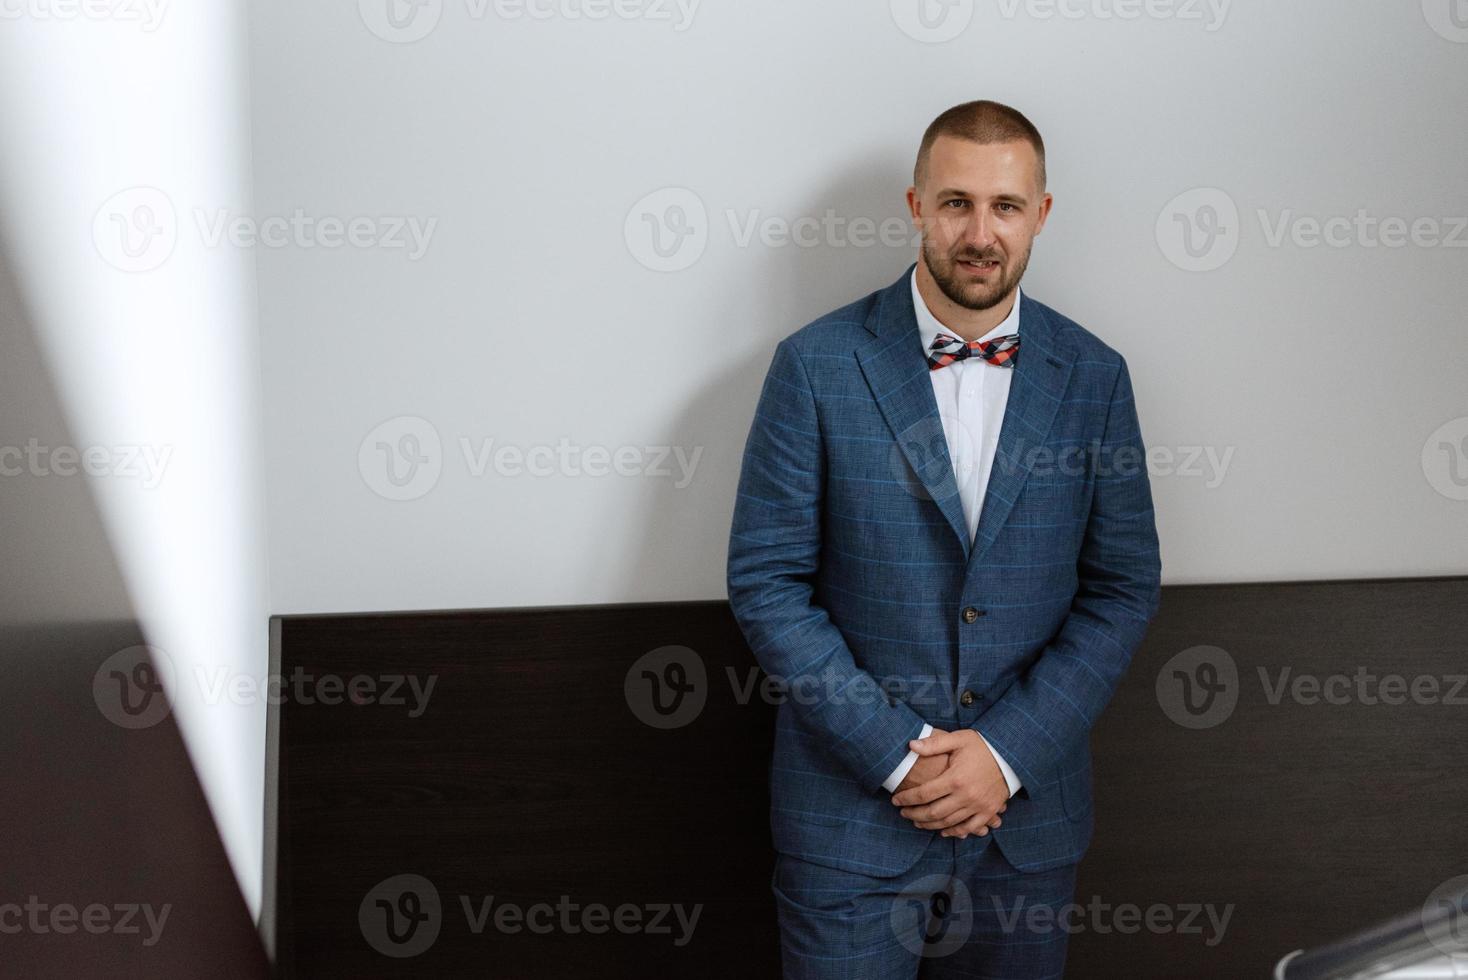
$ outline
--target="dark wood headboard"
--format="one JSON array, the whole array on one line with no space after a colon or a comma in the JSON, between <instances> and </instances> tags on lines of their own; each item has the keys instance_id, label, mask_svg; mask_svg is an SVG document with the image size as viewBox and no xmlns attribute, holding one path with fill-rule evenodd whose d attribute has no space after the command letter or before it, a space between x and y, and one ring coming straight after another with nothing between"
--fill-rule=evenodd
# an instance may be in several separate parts
<instances>
[{"instance_id":1,"label":"dark wood headboard","mask_svg":"<svg viewBox=\"0 0 1468 980\"><path fill-rule=\"evenodd\" d=\"M271 894L282 976L761 977L779 975L766 792L773 711L726 602L278 617L273 627L275 667L313 702L288 693L277 715L278 792L269 846L279 857ZM1468 673L1468 578L1165 587L1161 612L1093 739L1097 799L1096 838L1082 866L1076 902L1086 908L1070 946L1073 977L1266 977L1278 957L1421 904L1436 885L1468 871L1468 786L1459 759L1468 734L1468 688L1453 691L1456 676ZM1387 675L1436 679L1435 703L1422 680L1402 704L1368 703L1358 692ZM534 931L513 913L541 905L555 910L550 932ZM406 946L383 937L389 910L397 917ZM587 908L605 906L605 932L569 931L598 921ZM1325 694L1310 704L1311 680L1338 675ZM409 932L410 912L439 931Z\"/></svg>"}]
</instances>

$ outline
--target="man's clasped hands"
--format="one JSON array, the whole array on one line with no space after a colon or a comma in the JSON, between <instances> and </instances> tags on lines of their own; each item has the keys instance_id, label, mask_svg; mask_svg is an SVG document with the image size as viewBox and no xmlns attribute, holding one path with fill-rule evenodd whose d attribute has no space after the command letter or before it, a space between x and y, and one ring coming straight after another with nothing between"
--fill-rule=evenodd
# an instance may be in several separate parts
<instances>
[{"instance_id":1,"label":"man's clasped hands","mask_svg":"<svg viewBox=\"0 0 1468 980\"><path fill-rule=\"evenodd\" d=\"M993 754L976 730L970 729L950 731L934 728L927 738L910 740L909 749L918 753L918 758L890 799L900 809L901 815L923 830L939 830L944 837L965 838L971 834L984 836L1002 823L1000 815L1006 810L1009 793L1008 785Z\"/></svg>"}]
</instances>

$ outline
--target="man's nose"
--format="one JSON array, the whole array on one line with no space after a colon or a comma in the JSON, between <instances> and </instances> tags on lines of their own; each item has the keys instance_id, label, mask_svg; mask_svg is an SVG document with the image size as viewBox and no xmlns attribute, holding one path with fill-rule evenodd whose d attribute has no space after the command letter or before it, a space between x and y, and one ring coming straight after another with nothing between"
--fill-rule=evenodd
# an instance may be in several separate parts
<instances>
[{"instance_id":1,"label":"man's nose","mask_svg":"<svg viewBox=\"0 0 1468 980\"><path fill-rule=\"evenodd\" d=\"M964 242L971 248L981 252L986 250L994 244L994 239L992 226L987 216L982 213L976 213L970 220L964 230Z\"/></svg>"}]
</instances>

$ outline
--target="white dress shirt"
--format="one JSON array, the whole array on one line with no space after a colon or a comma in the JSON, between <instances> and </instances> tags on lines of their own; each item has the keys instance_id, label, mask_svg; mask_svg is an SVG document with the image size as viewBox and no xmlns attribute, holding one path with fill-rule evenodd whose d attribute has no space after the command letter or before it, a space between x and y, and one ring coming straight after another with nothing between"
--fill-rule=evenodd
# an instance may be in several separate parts
<instances>
[{"instance_id":1,"label":"white dress shirt","mask_svg":"<svg viewBox=\"0 0 1468 980\"><path fill-rule=\"evenodd\" d=\"M941 419L970 540L975 538L982 506L990 478L1014 369L1002 368L974 357L928 372ZM910 283L923 352L928 351L939 332L963 340L934 316L920 294L915 268ZM1012 309L1003 322L977 339L982 340L1020 332L1020 291L1016 289ZM882 785L893 793L917 760L917 754L911 750ZM1022 786L1015 772L997 751L984 740L1005 778L1011 796ZM919 737L926 738L933 730L926 722Z\"/></svg>"}]
</instances>

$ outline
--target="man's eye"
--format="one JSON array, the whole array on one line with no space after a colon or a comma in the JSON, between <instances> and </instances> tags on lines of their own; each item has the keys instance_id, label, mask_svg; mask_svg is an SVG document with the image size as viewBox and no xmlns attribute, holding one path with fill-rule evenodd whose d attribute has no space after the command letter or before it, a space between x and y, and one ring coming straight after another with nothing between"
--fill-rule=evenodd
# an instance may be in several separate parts
<instances>
[{"instance_id":1,"label":"man's eye","mask_svg":"<svg viewBox=\"0 0 1468 980\"><path fill-rule=\"evenodd\" d=\"M1012 204L1007 202L999 204L1000 209L1008 211L1014 211L1016 207Z\"/></svg>"},{"instance_id":2,"label":"man's eye","mask_svg":"<svg viewBox=\"0 0 1468 980\"><path fill-rule=\"evenodd\" d=\"M965 206L966 202L960 199L952 199L946 202L944 206L956 204L960 206Z\"/></svg>"}]
</instances>

